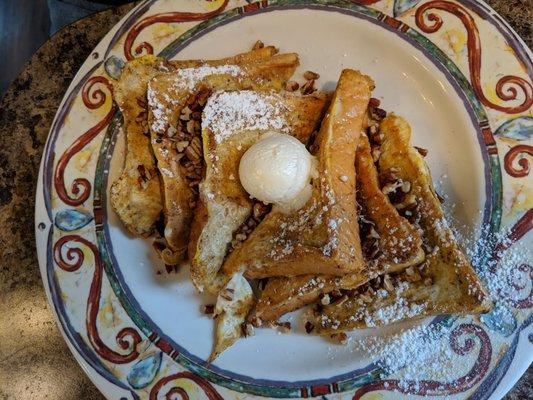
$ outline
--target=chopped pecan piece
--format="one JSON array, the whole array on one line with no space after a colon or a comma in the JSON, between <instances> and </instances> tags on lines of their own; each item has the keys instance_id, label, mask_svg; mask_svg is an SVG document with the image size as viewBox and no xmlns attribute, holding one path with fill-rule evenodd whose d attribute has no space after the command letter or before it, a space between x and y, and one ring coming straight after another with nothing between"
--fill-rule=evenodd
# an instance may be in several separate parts
<instances>
[{"instance_id":1,"label":"chopped pecan piece","mask_svg":"<svg viewBox=\"0 0 533 400\"><path fill-rule=\"evenodd\" d=\"M314 330L315 326L312 322L308 321L305 324L305 329L306 333L310 334L310 333Z\"/></svg>"},{"instance_id":2,"label":"chopped pecan piece","mask_svg":"<svg viewBox=\"0 0 533 400\"><path fill-rule=\"evenodd\" d=\"M288 81L286 84L285 89L288 91L293 92L299 89L300 85L297 82L293 81Z\"/></svg>"},{"instance_id":3,"label":"chopped pecan piece","mask_svg":"<svg viewBox=\"0 0 533 400\"><path fill-rule=\"evenodd\" d=\"M391 275L385 274L383 278L383 281L385 289L390 292L393 292L394 290L395 289L390 276Z\"/></svg>"},{"instance_id":4,"label":"chopped pecan piece","mask_svg":"<svg viewBox=\"0 0 533 400\"><path fill-rule=\"evenodd\" d=\"M315 81L313 80L309 80L300 88L300 92L304 95L307 95L312 93L316 90L315 85Z\"/></svg>"},{"instance_id":5,"label":"chopped pecan piece","mask_svg":"<svg viewBox=\"0 0 533 400\"><path fill-rule=\"evenodd\" d=\"M319 74L315 72L311 71L307 71L303 73L304 79L305 79L309 81L318 79L319 78Z\"/></svg>"},{"instance_id":6,"label":"chopped pecan piece","mask_svg":"<svg viewBox=\"0 0 533 400\"><path fill-rule=\"evenodd\" d=\"M214 308L216 307L212 304L205 304L207 305L203 305L202 310L203 313L207 315L212 315L214 312Z\"/></svg>"},{"instance_id":7,"label":"chopped pecan piece","mask_svg":"<svg viewBox=\"0 0 533 400\"><path fill-rule=\"evenodd\" d=\"M241 325L242 333L242 335L245 337L249 337L254 335L254 328L252 324L250 323L246 323L246 322Z\"/></svg>"},{"instance_id":8,"label":"chopped pecan piece","mask_svg":"<svg viewBox=\"0 0 533 400\"><path fill-rule=\"evenodd\" d=\"M426 157L428 153L428 150L427 149L415 146L414 147L422 157Z\"/></svg>"},{"instance_id":9,"label":"chopped pecan piece","mask_svg":"<svg viewBox=\"0 0 533 400\"><path fill-rule=\"evenodd\" d=\"M252 50L258 50L264 48L264 44L261 40L257 40L254 45L253 44Z\"/></svg>"},{"instance_id":10,"label":"chopped pecan piece","mask_svg":"<svg viewBox=\"0 0 533 400\"><path fill-rule=\"evenodd\" d=\"M369 103L369 107L376 108L380 106L380 100L376 98L370 98Z\"/></svg>"},{"instance_id":11,"label":"chopped pecan piece","mask_svg":"<svg viewBox=\"0 0 533 400\"><path fill-rule=\"evenodd\" d=\"M339 332L339 333L332 334L330 337L334 340L338 342L340 344L344 345L348 342L348 338L347 334L343 332Z\"/></svg>"}]
</instances>

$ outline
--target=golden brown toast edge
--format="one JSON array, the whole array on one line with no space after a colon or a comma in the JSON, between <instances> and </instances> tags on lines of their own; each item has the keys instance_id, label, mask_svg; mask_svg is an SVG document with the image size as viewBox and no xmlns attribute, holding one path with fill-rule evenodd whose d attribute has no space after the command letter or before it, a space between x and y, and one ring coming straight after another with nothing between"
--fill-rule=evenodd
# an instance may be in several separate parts
<instances>
[{"instance_id":1,"label":"golden brown toast edge","mask_svg":"<svg viewBox=\"0 0 533 400\"><path fill-rule=\"evenodd\" d=\"M126 141L125 156L122 173L111 186L110 195L111 206L128 231L134 235L146 237L151 235L154 230L155 224L162 212L161 187L149 138L147 102L146 95L147 86L150 79L157 74L174 70L178 68L194 67L203 64L204 60L174 60L170 61L150 55L140 57L129 62L125 65L118 80L113 82L114 90L114 98L123 115L124 122L123 127ZM253 62L270 57L279 51L273 46L268 46L217 61L223 63L233 60Z\"/></svg>"},{"instance_id":2,"label":"golden brown toast edge","mask_svg":"<svg viewBox=\"0 0 533 400\"><path fill-rule=\"evenodd\" d=\"M146 100L146 88L150 78L166 68L167 64L165 60L152 56L144 56L127 63L123 69L119 80L114 83L114 97L122 112L124 122L123 126L126 144L124 165L121 175L112 185L110 191L110 203L115 212L129 232L138 236L148 236L153 232L156 221L161 213L162 207L159 180L148 136Z\"/></svg>"},{"instance_id":3,"label":"golden brown toast edge","mask_svg":"<svg viewBox=\"0 0 533 400\"><path fill-rule=\"evenodd\" d=\"M425 256L422 246L422 241L418 232L406 219L400 216L386 195L381 191L377 169L370 153L370 145L365 133L362 133L357 152L357 158L355 163L358 189L357 194L358 203L362 204L365 211L364 218L372 222L375 227L375 232L379 234L377 241L377 248L380 254L374 259L369 261L369 256L363 251L367 265L367 270L360 274L350 274L342 277L314 276L281 277L269 279L261 293L252 315L263 320L275 320L285 313L292 311L319 300L320 296L335 289L353 289L363 284L376 275L402 270L408 267L421 263Z\"/></svg>"},{"instance_id":4,"label":"golden brown toast edge","mask_svg":"<svg viewBox=\"0 0 533 400\"><path fill-rule=\"evenodd\" d=\"M344 70L341 76L330 106L317 137L318 178L313 180L314 188L312 198L297 212L287 215L275 207L251 234L241 247L229 255L222 268L224 274L231 276L234 272L245 269L245 275L249 278L262 278L276 276L293 276L307 274L323 274L340 275L359 272L364 268L359 241L355 197L355 170L354 165L356 149L371 90L374 86L373 81L368 77L354 70Z\"/></svg>"},{"instance_id":5,"label":"golden brown toast edge","mask_svg":"<svg viewBox=\"0 0 533 400\"><path fill-rule=\"evenodd\" d=\"M365 218L371 221L379 235L377 239L377 247L381 254L367 257L368 268L376 274L388 273L403 270L409 266L417 264L423 261L425 256L422 246L422 239L418 231L405 218L400 215L388 197L382 191L377 170L370 151L370 144L366 134L362 134L356 162L356 168L358 179L358 198L364 209Z\"/></svg>"},{"instance_id":6,"label":"golden brown toast edge","mask_svg":"<svg viewBox=\"0 0 533 400\"><path fill-rule=\"evenodd\" d=\"M396 168L395 172L402 179L411 181L412 190L418 201L419 224L424 232L424 238L432 251L426 256L426 262L416 269L410 269L395 275L387 275L378 282L370 282L353 293L345 294L345 298L337 303L325 306L322 312L313 320L319 334L330 334L348 330L386 324L413 318L419 318L443 314L467 314L487 312L491 307L491 302L487 293L481 284L473 268L459 247L446 223L440 203L434 191L428 169L422 157L410 144L411 130L406 121L392 114L384 120L381 129L385 136L380 164L384 170ZM420 278L413 280L414 274Z\"/></svg>"},{"instance_id":7,"label":"golden brown toast edge","mask_svg":"<svg viewBox=\"0 0 533 400\"><path fill-rule=\"evenodd\" d=\"M242 328L254 300L251 286L245 278L239 274L235 274L226 284L218 296L214 311L215 325L215 342L210 356L207 362L211 362L225 350L236 342L242 336Z\"/></svg>"},{"instance_id":8,"label":"golden brown toast edge","mask_svg":"<svg viewBox=\"0 0 533 400\"><path fill-rule=\"evenodd\" d=\"M203 130L204 150L204 157L206 164L206 177L200 185L199 208L207 210L207 215L196 212L193 221L194 232L199 229L199 234L191 235L189 242L189 254L191 258L191 278L198 288L210 287L224 260L229 245L239 227L251 218L253 202L238 180L238 171L240 159L246 150L261 137L264 131L245 131L236 133L220 143L216 141L214 133L207 127ZM286 126L290 134L306 144L313 133L318 128L327 103L326 96L320 93L304 96L286 92L282 94L265 94L265 98L280 110L280 114L286 122Z\"/></svg>"},{"instance_id":9,"label":"golden brown toast edge","mask_svg":"<svg viewBox=\"0 0 533 400\"><path fill-rule=\"evenodd\" d=\"M194 150L189 153L193 156L194 166L193 171L187 171L178 160L180 155L174 146L172 138L167 138L169 126L176 126L180 111L191 94L198 91L202 96L200 103L203 107L210 92L215 90L264 89L280 89L294 72L298 64L297 54L279 54L267 59L240 65L244 72L243 76L234 76L227 74L206 76L193 91L178 92L167 90L173 77L166 75L155 76L149 84L149 93L159 97L155 102L157 107L161 104L167 104L162 108L169 111L165 116L169 120L155 129L151 123L152 146L157 160L157 166L161 172L163 191L163 209L165 217L165 238L170 249L183 257L188 245L189 231L197 196L197 184L201 178L203 166L200 132L200 115L195 122L193 141L189 147ZM149 114L150 121L154 123L154 107L152 107ZM188 180L187 174L193 174ZM164 100L170 98L172 103ZM189 149L185 149L187 155Z\"/></svg>"}]
</instances>

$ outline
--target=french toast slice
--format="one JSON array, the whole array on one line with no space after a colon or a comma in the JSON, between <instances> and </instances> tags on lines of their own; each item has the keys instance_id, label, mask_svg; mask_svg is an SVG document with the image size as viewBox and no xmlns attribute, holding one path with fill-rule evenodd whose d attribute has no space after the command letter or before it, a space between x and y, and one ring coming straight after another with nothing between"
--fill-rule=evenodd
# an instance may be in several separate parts
<instances>
[{"instance_id":1,"label":"french toast slice","mask_svg":"<svg viewBox=\"0 0 533 400\"><path fill-rule=\"evenodd\" d=\"M215 341L212 352L208 361L211 362L225 350L234 344L242 335L242 328L250 309L252 308L254 300L252 288L246 279L240 274L236 272L226 284L217 297L214 313L215 322L216 326L215 331Z\"/></svg>"},{"instance_id":2,"label":"french toast slice","mask_svg":"<svg viewBox=\"0 0 533 400\"><path fill-rule=\"evenodd\" d=\"M312 179L312 195L308 202L299 210L290 214L286 214L276 206L253 231L245 242L228 256L221 270L227 277L238 271L243 271L247 278L263 278L275 276L294 276L308 274L320 274L343 275L349 273L361 273L364 267L358 231L356 203L354 195L356 181L354 164L356 150L371 91L374 87L373 80L355 70L344 70L341 75L330 105L314 144L317 161L318 178Z\"/></svg>"},{"instance_id":3,"label":"french toast slice","mask_svg":"<svg viewBox=\"0 0 533 400\"><path fill-rule=\"evenodd\" d=\"M111 205L115 212L129 232L138 236L146 237L152 234L155 224L161 213L162 207L159 179L150 145L148 134L146 99L146 90L149 79L158 73L168 69L168 61L151 55L141 57L127 63L123 69L120 78L114 85L114 98L122 113L124 121L123 129L125 134L126 148L123 170L119 178L113 182L110 191L110 199Z\"/></svg>"},{"instance_id":4,"label":"french toast slice","mask_svg":"<svg viewBox=\"0 0 533 400\"><path fill-rule=\"evenodd\" d=\"M266 205L253 200L240 184L238 175L240 159L246 150L271 130L282 131L291 135L306 145L313 132L318 129L327 104L326 95L319 93L303 96L287 92L270 92L237 91L233 92L216 92L209 99L204 110L202 136L206 169L205 178L199 185L199 202L193 221L189 243L189 256L191 260L191 280L201 292L205 287L216 293L220 286L215 278L228 251L232 251L245 237L245 232L251 230L269 209Z\"/></svg>"},{"instance_id":5,"label":"french toast slice","mask_svg":"<svg viewBox=\"0 0 533 400\"><path fill-rule=\"evenodd\" d=\"M165 224L164 236L168 247L175 256L172 262L177 262L184 258L187 248L191 223L198 194L198 185L204 174L204 165L201 134L201 112L211 93L218 90L230 91L248 89L256 91L265 90L281 90L298 65L298 55L292 54L276 54L266 59L242 62L238 61L233 64L211 63L195 68L180 69L176 73L156 75L150 82L148 86L149 120L152 146L161 175Z\"/></svg>"},{"instance_id":6,"label":"french toast slice","mask_svg":"<svg viewBox=\"0 0 533 400\"><path fill-rule=\"evenodd\" d=\"M149 137L147 101L146 95L148 83L155 75L165 72L174 71L179 68L189 68L202 65L206 63L219 63L252 62L271 57L278 52L274 46L267 46L262 48L217 61L194 60L176 60L168 61L162 58L151 55L143 56L126 63L118 80L113 82L114 92L114 98L122 113L124 121L123 127L126 141L125 158L122 172L119 178L113 182L110 192L110 199L111 205L122 222L131 234L144 237L150 236L154 232L155 224L162 212L162 205L160 181Z\"/></svg>"},{"instance_id":7,"label":"french toast slice","mask_svg":"<svg viewBox=\"0 0 533 400\"><path fill-rule=\"evenodd\" d=\"M243 324L254 302L251 286L241 274L237 273L230 277L216 276L226 254L239 244L246 232L256 226L269 207L251 199L239 182L238 175L240 159L247 149L271 130L283 131L306 143L319 126L327 103L325 95L318 93L306 96L285 92L256 92L247 90L231 92L215 92L208 100L203 112L202 133L206 171L204 180L199 185L199 199L192 224L189 245L189 256L191 260L191 279L200 291L206 290L218 294L215 312L215 344L210 358L211 362L241 336Z\"/></svg>"},{"instance_id":8,"label":"french toast slice","mask_svg":"<svg viewBox=\"0 0 533 400\"><path fill-rule=\"evenodd\" d=\"M429 170L422 157L410 143L411 135L411 128L405 120L395 115L389 115L380 126L384 137L379 162L381 169L381 178L385 185L400 181L410 183L410 191L405 195L394 200L400 204L408 201L413 205L408 209L413 223L422 230L427 261L416 267L411 267L399 273L376 278L353 291L344 292L341 298L324 307L320 314L312 319L318 334L330 334L353 329L384 325L407 319L418 318L443 314L459 314L482 313L491 309L491 302L487 293L481 284L473 268L460 248L447 224L439 201L433 187Z\"/></svg>"},{"instance_id":9,"label":"french toast slice","mask_svg":"<svg viewBox=\"0 0 533 400\"><path fill-rule=\"evenodd\" d=\"M356 199L361 209L359 216L359 226L364 258L367 268L359 274L350 274L340 277L305 275L293 277L278 277L269 279L261 293L251 316L267 321L277 320L281 315L317 301L322 295L337 289L354 289L378 275L402 270L421 263L425 256L422 246L422 241L417 229L401 216L381 189L377 169L372 158L370 144L367 136L363 132L358 148L355 166L357 179Z\"/></svg>"}]
</instances>

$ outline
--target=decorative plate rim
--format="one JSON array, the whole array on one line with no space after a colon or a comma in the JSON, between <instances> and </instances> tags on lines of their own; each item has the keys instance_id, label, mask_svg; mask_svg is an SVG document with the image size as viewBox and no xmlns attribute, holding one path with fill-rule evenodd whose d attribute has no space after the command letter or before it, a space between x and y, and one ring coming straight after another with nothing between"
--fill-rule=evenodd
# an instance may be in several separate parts
<instances>
[{"instance_id":1,"label":"decorative plate rim","mask_svg":"<svg viewBox=\"0 0 533 400\"><path fill-rule=\"evenodd\" d=\"M50 199L48 190L52 187L52 175L43 173L47 168L46 163L54 160L53 148L60 127L69 110L70 103L82 88L86 81L104 61L100 60L84 75L80 77L81 68L73 80L59 108L51 128L51 133L45 146L45 151L41 163L37 191L36 214L36 234L38 243L43 237L38 216L42 214L42 201L44 203L51 227L53 227L52 209L50 203L46 198ZM488 119L483 108L475 94L470 100L477 103L475 107L468 103L462 90L459 94L465 104L470 118L476 130L481 149L485 146L494 146L495 152L486 154L482 151L485 167L485 174L487 195L484 220L490 220L495 216L496 222L491 222L491 227L496 230L500 227L501 210L494 212L494 207L501 203L502 188L501 175L501 168L496 143L488 143L482 140L483 123L478 119L483 116L486 122ZM62 333L75 357L85 368L89 376L97 386L102 387L93 375L88 372L86 362L101 375L108 378L110 374L106 373L105 368L101 369L97 357L86 359L85 355L93 353L88 347L84 349L80 348L79 342L65 328L65 315L62 302L56 301L57 295L56 278L53 273L54 255L49 251L45 259L39 251L39 262L43 280L49 301L54 310ZM466 4L469 11L468 4L477 12L489 13L485 17L492 18L491 22L507 40L511 39L514 50L520 53L520 57L527 57L524 61L531 75L531 52L520 38L501 17L482 1L474 0L457 0L458 4ZM344 1L296 0L264 1L259 2L261 10L251 9L245 15L252 15L256 12L271 11L278 8L284 9L291 8L323 8L339 7L348 12L345 8L349 7L359 9L360 14L363 9L377 15L375 10ZM212 29L218 27L220 23L233 22L233 17L227 17L236 13L234 9L230 9L186 31L187 35L183 35L166 47L160 54L169 56L171 51L175 52L195 38L195 34L198 30L201 35L208 33L211 26L215 25ZM107 46L105 53L105 59L109 55L114 43L128 27L126 23L133 23L137 17L150 8L157 0L149 0L140 4L123 17L98 44L95 50ZM100 163L108 161L106 153L108 150L105 138L102 142L95 180L102 180L102 184L95 185L93 204L93 208L103 207L101 216L97 219L95 214L96 225L102 222L106 212L105 199L105 193L98 193L100 188L105 186L107 179L106 173L98 177L98 170L103 171L106 167ZM411 30L415 36L418 35L428 41L426 45L434 47L434 51L442 53L443 57L448 58L440 49L416 30L406 25L400 21L400 26L385 28L396 32L402 39L406 40L424 53L445 75L457 92L459 83L450 80L452 73L439 65L443 60L437 61L426 52L421 46L413 43L414 38L401 37L402 24L405 25L405 34ZM110 270L109 261L106 256L105 241L107 233L107 224L103 224L102 236L98 234L97 228L98 247L99 253L104 255L103 267L108 278L117 271ZM117 113L112 112L106 120L104 126L109 125L105 133L106 137L111 139L107 143L111 143L110 147L112 151L113 142L111 138L116 132L116 126L118 119ZM467 83L466 89L474 93L469 81L451 60L452 66L460 76L455 78L463 78ZM48 250L52 249L52 239L53 229L49 229L46 242ZM119 379L110 382L128 391L132 389L123 384ZM281 384L310 384L318 383L314 381L286 382L279 382ZM524 323L523 329L531 323L532 315ZM518 342L520 330L516 331L515 341ZM256 392L260 395L273 395L273 393ZM394 23L394 19L391 18L383 24ZM236 385L230 385L232 389L240 391ZM293 396L297 393L288 392L284 395ZM520 376L513 376L511 380L517 381ZM356 385L348 390L353 390L361 385ZM236 16L241 19L245 13ZM95 207L94 202L99 202L99 206ZM215 383L225 385L215 379ZM510 346L507 355L514 347ZM502 387L498 384L493 390ZM277 382L267 381L270 385ZM312 388L309 388L309 394L312 394ZM354 374L352 373L344 374L344 376ZM336 385L330 381L329 385ZM509 389L513 382L505 389ZM217 372L228 373L222 370ZM494 198L495 190L498 192ZM113 257L112 251L108 253ZM487 213L487 208L492 211ZM244 382L238 382L239 386ZM514 355L509 362L513 361ZM131 392L135 398L136 394ZM377 20L370 22L377 23ZM487 163L492 158L492 162ZM506 382L510 382L508 377ZM195 369L196 372L202 372Z\"/></svg>"}]
</instances>

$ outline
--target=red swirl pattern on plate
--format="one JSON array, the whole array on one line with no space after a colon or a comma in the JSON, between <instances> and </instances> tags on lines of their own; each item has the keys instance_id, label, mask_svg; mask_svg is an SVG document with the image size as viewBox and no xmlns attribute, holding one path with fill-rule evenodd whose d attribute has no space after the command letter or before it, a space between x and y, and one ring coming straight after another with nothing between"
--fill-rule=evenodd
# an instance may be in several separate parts
<instances>
[{"instance_id":1,"label":"red swirl pattern on plate","mask_svg":"<svg viewBox=\"0 0 533 400\"><path fill-rule=\"evenodd\" d=\"M55 168L53 183L59 198L66 204L72 206L79 206L89 198L91 190L91 184L86 178L75 178L72 183L71 188L72 195L68 193L64 179L64 174L67 166L72 157L92 141L97 134L101 132L103 128L109 124L115 112L115 106L113 103L103 119L80 136L72 143L68 149L63 152ZM102 76L93 76L87 80L82 90L82 101L87 108L94 110L103 106L107 98L106 93L100 88L93 90L96 84L103 85L109 92L112 96L113 90L112 86L106 78Z\"/></svg>"},{"instance_id":2,"label":"red swirl pattern on plate","mask_svg":"<svg viewBox=\"0 0 533 400\"><path fill-rule=\"evenodd\" d=\"M510 275L510 279L514 279L510 284L517 293L527 288L527 284L521 284L520 282L519 273L521 273L524 278L527 279L531 286L528 294L522 299L518 299L513 296L513 298L507 298L507 300L514 308L521 309L525 309L533 307L533 284L531 284L533 281L533 267L528 264L521 264L514 268L514 273ZM501 292L497 294L502 295Z\"/></svg>"},{"instance_id":3,"label":"red swirl pattern on plate","mask_svg":"<svg viewBox=\"0 0 533 400\"><path fill-rule=\"evenodd\" d=\"M527 211L513 226L509 231L507 235L496 244L493 251L491 261L490 268L493 272L497 269L498 262L502 257L503 253L532 229L533 229L533 208ZM529 282L530 288L529 292L523 299L517 299L514 295L511 299L503 290L498 290L498 296L506 298L507 302L517 309L525 309L533 307L533 267L528 264L520 264L514 268L514 273L510 273L509 278L514 280L508 283L518 292L527 288L527 284L520 284L519 279L519 274Z\"/></svg>"},{"instance_id":4,"label":"red swirl pattern on plate","mask_svg":"<svg viewBox=\"0 0 533 400\"><path fill-rule=\"evenodd\" d=\"M521 154L525 153L533 157L533 146L529 145L522 144L513 147L505 154L504 159L504 163L505 171L510 175L516 178L524 177L528 175L530 170L530 161L526 158L522 158L518 160L518 164L521 168L514 168L513 163L517 157Z\"/></svg>"},{"instance_id":5,"label":"red swirl pattern on plate","mask_svg":"<svg viewBox=\"0 0 533 400\"><path fill-rule=\"evenodd\" d=\"M499 241L495 246L492 255L492 261L499 261L502 255L502 253L523 237L527 233L533 228L533 208L527 211L512 227L507 234L506 237Z\"/></svg>"},{"instance_id":6,"label":"red swirl pattern on plate","mask_svg":"<svg viewBox=\"0 0 533 400\"><path fill-rule=\"evenodd\" d=\"M450 336L450 346L455 353L462 356L467 354L472 351L475 345L475 341L469 337L465 339L462 345L458 339L464 335L473 335L479 339L480 344L480 348L478 356L473 366L467 374L451 382L440 382L431 380L411 381L402 381L395 379L390 379L378 381L364 386L357 390L353 396L353 400L357 400L367 393L381 390L394 391L407 395L430 396L439 396L450 395L466 391L471 388L481 380L488 370L490 364L492 353L492 348L489 336L480 326L472 324L461 324L454 329Z\"/></svg>"},{"instance_id":7,"label":"red swirl pattern on plate","mask_svg":"<svg viewBox=\"0 0 533 400\"><path fill-rule=\"evenodd\" d=\"M481 56L482 50L479 32L476 24L473 18L466 9L458 4L442 0L435 0L421 5L416 11L415 18L417 26L425 33L433 33L438 31L442 27L443 23L441 17L432 12L425 14L427 10L437 9L449 12L459 18L467 31L467 37L468 59L471 82L474 90L482 103L486 106L497 110L511 114L516 114L527 110L533 105L533 88L531 83L520 77L509 75L503 77L499 79L496 85L496 93L501 100L506 101L516 100L518 97L518 87L525 97L521 104L514 106L505 106L493 103L485 95L482 88L480 75L481 71ZM428 24L424 19L425 16L431 24Z\"/></svg>"},{"instance_id":8,"label":"red swirl pattern on plate","mask_svg":"<svg viewBox=\"0 0 533 400\"><path fill-rule=\"evenodd\" d=\"M203 391L209 400L223 400L223 398L208 381L188 371L185 371L167 376L159 380L152 388L149 396L149 400L157 400L159 393L163 387L173 380L182 379L186 379L191 380L197 384ZM173 386L165 395L165 399L169 400L176 395L180 395L182 400L188 400L189 396L184 388L177 386Z\"/></svg>"},{"instance_id":9,"label":"red swirl pattern on plate","mask_svg":"<svg viewBox=\"0 0 533 400\"><path fill-rule=\"evenodd\" d=\"M73 272L78 270L82 265L84 261L84 254L81 248L77 247L67 247L73 243L78 243L83 245L90 249L93 254L95 262L95 267L93 279L91 283L87 304L86 315L86 323L87 335L91 344L94 349L103 359L116 364L123 364L128 363L136 359L140 355L136 350L137 345L142 339L138 332L131 327L127 327L120 330L116 336L117 343L120 348L124 350L132 349L126 354L120 354L110 349L102 340L98 332L97 323L101 293L103 269L102 263L96 245L88 240L77 235L67 235L60 238L54 245L54 260L60 268L68 272ZM63 249L66 244L67 249L65 253L66 259L63 256Z\"/></svg>"},{"instance_id":10,"label":"red swirl pattern on plate","mask_svg":"<svg viewBox=\"0 0 533 400\"><path fill-rule=\"evenodd\" d=\"M352 0L350 1L356 4L363 5L371 5L381 0Z\"/></svg>"},{"instance_id":11,"label":"red swirl pattern on plate","mask_svg":"<svg viewBox=\"0 0 533 400\"><path fill-rule=\"evenodd\" d=\"M221 6L212 11L204 13L186 12L170 12L151 15L140 20L132 26L127 35L124 42L124 53L127 60L131 60L135 58L132 52L133 43L142 30L151 25L162 22L169 23L196 21L206 20L222 12L226 7L229 0L224 0ZM153 46L147 42L142 42L136 46L134 51L137 56L141 55L143 51L147 54L153 54Z\"/></svg>"}]
</instances>

